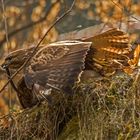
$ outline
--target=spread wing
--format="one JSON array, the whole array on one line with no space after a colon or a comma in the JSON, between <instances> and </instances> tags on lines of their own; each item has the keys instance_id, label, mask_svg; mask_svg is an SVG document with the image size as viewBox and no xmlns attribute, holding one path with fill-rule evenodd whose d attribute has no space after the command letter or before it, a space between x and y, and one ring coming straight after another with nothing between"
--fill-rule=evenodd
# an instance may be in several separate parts
<instances>
[{"instance_id":1,"label":"spread wing","mask_svg":"<svg viewBox=\"0 0 140 140\"><path fill-rule=\"evenodd\" d=\"M37 52L30 62L30 63L25 69L25 82L28 88L30 89L35 88L32 90L40 90L52 89L56 89L61 90L65 92L70 93L72 92L72 87L74 86L75 82L78 82L81 73L84 68L84 63L87 52L89 49L91 45L92 44L88 42L70 41L61 41L63 42L59 42L45 46Z\"/></svg>"},{"instance_id":2,"label":"spread wing","mask_svg":"<svg viewBox=\"0 0 140 140\"><path fill-rule=\"evenodd\" d=\"M116 28L107 28L103 30L101 30L101 28L96 27L94 28L89 28L78 31L74 31L66 34L59 35L61 36L58 38L63 40L67 38L74 39L79 39L77 40L92 42L92 46L87 56L86 61L86 68L89 69L96 70L102 74L110 72L113 73L118 69L123 69L124 66L128 66L128 62L130 58L129 58L131 50L131 46L129 42L129 36L124 32Z\"/></svg>"},{"instance_id":3,"label":"spread wing","mask_svg":"<svg viewBox=\"0 0 140 140\"><path fill-rule=\"evenodd\" d=\"M116 54L127 54L130 50L131 49L131 45L129 43L129 38L127 34L122 31L119 30L115 28L113 29L112 29L103 33L98 35L91 38L88 38L84 41L90 41L94 44L92 46L96 49L102 51L110 52Z\"/></svg>"},{"instance_id":4,"label":"spread wing","mask_svg":"<svg viewBox=\"0 0 140 140\"><path fill-rule=\"evenodd\" d=\"M131 46L129 42L129 38L127 34L122 31L119 30L115 28L110 30L96 36L89 38L88 38L84 41L91 41L92 43L92 48L87 58L87 61L92 69L95 68L99 71L113 72L118 69L122 69L123 67L123 65L128 65L128 63L129 57L128 57L131 50Z\"/></svg>"}]
</instances>

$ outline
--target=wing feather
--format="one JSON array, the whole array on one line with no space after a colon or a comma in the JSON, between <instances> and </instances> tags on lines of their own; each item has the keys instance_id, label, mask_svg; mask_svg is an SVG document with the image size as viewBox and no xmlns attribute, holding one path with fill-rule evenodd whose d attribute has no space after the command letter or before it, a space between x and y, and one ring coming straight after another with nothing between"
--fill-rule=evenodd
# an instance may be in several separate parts
<instances>
[{"instance_id":1,"label":"wing feather","mask_svg":"<svg viewBox=\"0 0 140 140\"><path fill-rule=\"evenodd\" d=\"M55 89L61 90L68 93L72 93L72 87L74 86L75 82L78 82L80 73L81 73L84 68L85 58L89 49L91 45L91 43L87 42L83 42L75 41L77 42L68 41L66 42L59 42L48 46L43 48L37 55L40 54L44 54L44 56L40 56L39 62L35 62L35 59L31 61L28 67L26 67L25 78L25 82L27 86L29 89L33 88L35 84L37 84L46 89L53 88L57 88ZM45 58L45 63L40 63L41 59ZM47 59L48 56L52 55L51 59ZM52 52L48 50L52 49ZM36 58L36 56L33 57Z\"/></svg>"}]
</instances>

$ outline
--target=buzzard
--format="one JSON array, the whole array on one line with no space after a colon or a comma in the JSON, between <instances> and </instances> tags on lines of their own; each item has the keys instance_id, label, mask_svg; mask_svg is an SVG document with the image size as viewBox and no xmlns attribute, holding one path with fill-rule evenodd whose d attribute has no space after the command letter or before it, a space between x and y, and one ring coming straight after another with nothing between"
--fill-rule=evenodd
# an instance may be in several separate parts
<instances>
[{"instance_id":1,"label":"buzzard","mask_svg":"<svg viewBox=\"0 0 140 140\"><path fill-rule=\"evenodd\" d=\"M85 67L84 65L86 56L88 51L90 48L91 44L90 42L70 41L61 41L59 42L53 43L49 45L44 45L39 48L36 53L31 60L24 69L23 71L23 75L19 81L17 85L17 89L16 89L19 100L23 108L29 108L35 105L39 102L45 99L47 99L48 96L51 92L53 90L61 91L65 93L72 94L73 92L72 87L73 89L75 82L79 82L82 71ZM22 66L26 59L30 56L34 49L34 47L27 49L23 49L17 50L9 54L5 59L5 61L2 66L3 68L7 68L10 70L16 70L21 66Z\"/></svg>"},{"instance_id":2,"label":"buzzard","mask_svg":"<svg viewBox=\"0 0 140 140\"><path fill-rule=\"evenodd\" d=\"M122 31L114 28L92 37L81 38L77 40L58 41L49 45L43 45L39 47L36 53L24 68L23 71L23 75L18 82L16 91L20 102L23 108L29 108L35 105L39 102L46 99L49 100L49 96L53 90L61 91L65 93L72 94L75 83L80 81L80 77L83 70L95 70L102 75L106 75L114 73L118 70L123 70L127 67L130 67L130 60L131 60L130 56L132 56L131 45L130 46L128 35ZM17 70L18 68L22 66L26 59L33 53L34 47L29 48L17 50L11 53L5 58L5 62L3 63L2 67L8 69L9 71L13 70Z\"/></svg>"}]
</instances>

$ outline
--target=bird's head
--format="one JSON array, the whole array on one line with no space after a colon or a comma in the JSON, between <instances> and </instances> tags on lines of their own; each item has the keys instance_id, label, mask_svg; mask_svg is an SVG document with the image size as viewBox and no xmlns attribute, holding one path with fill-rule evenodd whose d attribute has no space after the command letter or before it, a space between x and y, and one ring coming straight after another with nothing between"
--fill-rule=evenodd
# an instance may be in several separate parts
<instances>
[{"instance_id":1,"label":"bird's head","mask_svg":"<svg viewBox=\"0 0 140 140\"><path fill-rule=\"evenodd\" d=\"M29 56L31 55L33 48L28 48L30 49L21 49L11 52L5 59L4 63L1 65L3 69L7 68L12 69L17 69L21 67Z\"/></svg>"}]
</instances>

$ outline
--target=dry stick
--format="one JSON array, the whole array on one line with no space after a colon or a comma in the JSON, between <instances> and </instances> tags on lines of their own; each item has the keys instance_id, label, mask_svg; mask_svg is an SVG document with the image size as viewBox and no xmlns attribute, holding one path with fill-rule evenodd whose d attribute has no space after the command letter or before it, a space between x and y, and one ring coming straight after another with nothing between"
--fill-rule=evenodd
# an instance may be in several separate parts
<instances>
[{"instance_id":1,"label":"dry stick","mask_svg":"<svg viewBox=\"0 0 140 140\"><path fill-rule=\"evenodd\" d=\"M125 12L126 16L129 16L135 19L140 22L140 19L139 19L136 17L132 15L131 15L123 10L123 7L119 7L121 6L117 4L119 3L114 2L116 1L110 0L113 4L117 6L122 12Z\"/></svg>"},{"instance_id":2,"label":"dry stick","mask_svg":"<svg viewBox=\"0 0 140 140\"><path fill-rule=\"evenodd\" d=\"M7 22L6 18L5 11L4 1L2 0L1 0L2 6L3 15L4 21L4 23L5 27L4 25L5 31L5 39L7 43L7 51L8 49L9 40L8 35L8 31Z\"/></svg>"},{"instance_id":3,"label":"dry stick","mask_svg":"<svg viewBox=\"0 0 140 140\"><path fill-rule=\"evenodd\" d=\"M53 3L49 9L47 11L45 15L46 16L42 16L44 17L34 22L32 22L26 25L24 25L21 27L16 29L8 34L8 38L10 38L23 30L24 30L36 25L37 24L44 21L48 15L50 10L61 0L57 0L57 1ZM0 42L0 48L6 40L6 37L4 37Z\"/></svg>"},{"instance_id":4,"label":"dry stick","mask_svg":"<svg viewBox=\"0 0 140 140\"><path fill-rule=\"evenodd\" d=\"M19 92L13 81L14 80L10 80L10 83L15 91L18 93L19 93ZM8 77L9 80L11 76L11 74L8 67L6 67L6 70Z\"/></svg>"},{"instance_id":5,"label":"dry stick","mask_svg":"<svg viewBox=\"0 0 140 140\"><path fill-rule=\"evenodd\" d=\"M1 0L2 5L2 9L4 21L4 26L5 24L4 28L5 26L5 33L6 43L7 51L8 49L8 44L10 46L8 35L8 32L7 21L5 13L5 7L4 2L5 1ZM9 108L11 108L11 91L10 89L9 96ZM11 79L11 83L13 86L13 82ZM9 51L6 52L10 53L9 52ZM9 74L10 74L10 73L8 70ZM8 90L9 90L9 89L8 88Z\"/></svg>"},{"instance_id":6,"label":"dry stick","mask_svg":"<svg viewBox=\"0 0 140 140\"><path fill-rule=\"evenodd\" d=\"M0 91L0 93L1 93L13 78L23 69L35 54L37 49L38 49L39 46L46 36L55 25L62 19L71 12L72 9L75 3L75 0L73 0L73 2L70 8L63 14L57 19L56 20L51 26L50 24L50 26L44 35L34 49L32 54L30 56L18 70L13 74L7 82L2 88Z\"/></svg>"}]
</instances>

